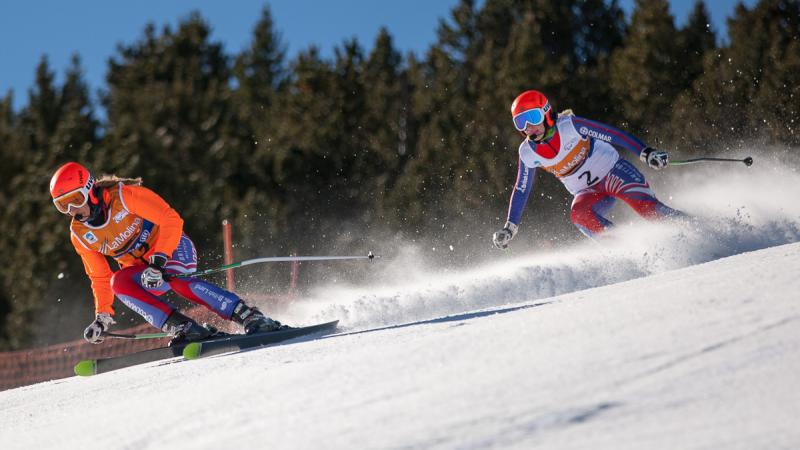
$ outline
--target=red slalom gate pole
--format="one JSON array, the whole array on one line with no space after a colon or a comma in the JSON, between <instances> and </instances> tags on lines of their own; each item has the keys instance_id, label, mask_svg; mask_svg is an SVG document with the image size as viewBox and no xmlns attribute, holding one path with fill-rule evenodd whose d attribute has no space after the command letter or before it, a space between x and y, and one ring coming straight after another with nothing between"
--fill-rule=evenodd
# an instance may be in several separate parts
<instances>
[{"instance_id":1,"label":"red slalom gate pole","mask_svg":"<svg viewBox=\"0 0 800 450\"><path fill-rule=\"evenodd\" d=\"M222 221L224 246L224 264L229 265L233 263L232 243L231 230L231 223L226 219ZM226 284L227 290L233 292L235 288L234 274L232 269L228 269L226 272Z\"/></svg>"}]
</instances>

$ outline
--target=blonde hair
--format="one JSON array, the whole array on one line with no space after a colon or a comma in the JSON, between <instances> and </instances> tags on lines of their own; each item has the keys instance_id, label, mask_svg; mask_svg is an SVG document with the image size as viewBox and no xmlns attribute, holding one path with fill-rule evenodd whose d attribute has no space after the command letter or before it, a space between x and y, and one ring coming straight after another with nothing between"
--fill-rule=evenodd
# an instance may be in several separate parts
<instances>
[{"instance_id":1,"label":"blonde hair","mask_svg":"<svg viewBox=\"0 0 800 450\"><path fill-rule=\"evenodd\" d=\"M572 109L565 109L565 110L559 113L558 115L559 117L566 116L574 116Z\"/></svg>"},{"instance_id":2,"label":"blonde hair","mask_svg":"<svg viewBox=\"0 0 800 450\"><path fill-rule=\"evenodd\" d=\"M116 175L110 174L104 174L96 181L95 186L99 188L106 188L114 186L121 182L125 185L129 185L140 186L144 183L141 177L133 178L123 178Z\"/></svg>"}]
</instances>

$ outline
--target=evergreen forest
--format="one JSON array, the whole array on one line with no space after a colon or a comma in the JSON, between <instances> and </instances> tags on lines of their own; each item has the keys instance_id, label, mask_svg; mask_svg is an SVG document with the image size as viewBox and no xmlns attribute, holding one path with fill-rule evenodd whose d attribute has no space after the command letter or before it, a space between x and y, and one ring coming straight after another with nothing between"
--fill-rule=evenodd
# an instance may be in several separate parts
<instances>
[{"instance_id":1,"label":"evergreen forest","mask_svg":"<svg viewBox=\"0 0 800 450\"><path fill-rule=\"evenodd\" d=\"M53 171L64 162L79 161L96 173L138 178L168 201L185 219L185 230L198 246L201 269L222 264L221 220L231 220L237 259L277 255L365 254L369 249L390 257L396 243L419 245L441 264L469 265L481 254L492 254L491 234L503 225L516 172L519 137L509 115L510 102L524 89L543 91L557 110L572 109L578 115L619 127L677 158L740 155L742 147L800 149L800 0L761 0L751 7L737 5L724 35L713 29L705 3L698 0L686 23L678 27L666 0L638 0L628 17L614 0L462 0L439 22L434 43L422 54L399 52L388 29L382 29L372 42L331 42L332 57L323 57L321 48L311 46L290 57L268 6L255 18L248 47L234 54L210 38L214 24L195 12L183 18L176 27L143 24L138 40L120 43L108 60L103 87L90 93L77 52L60 84L45 54L31 71L33 86L27 93L0 92L0 201L3 205L0 250L0 349L12 350L77 338L93 317L91 292L80 260L69 242L68 220L53 207L47 187ZM551 247L581 237L568 218L571 196L553 176L540 173L521 225L520 248ZM263 289L280 291L287 284L286 267L250 272L263 279ZM304 265L301 282L308 286L328 275ZM13 107L17 95L27 96L23 107Z\"/></svg>"}]
</instances>

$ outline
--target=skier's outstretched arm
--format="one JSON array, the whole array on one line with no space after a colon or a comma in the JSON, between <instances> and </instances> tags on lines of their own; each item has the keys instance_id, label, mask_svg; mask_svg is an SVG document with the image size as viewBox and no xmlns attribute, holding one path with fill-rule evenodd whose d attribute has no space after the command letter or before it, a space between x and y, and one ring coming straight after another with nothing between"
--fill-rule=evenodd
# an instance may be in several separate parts
<instances>
[{"instance_id":1,"label":"skier's outstretched arm","mask_svg":"<svg viewBox=\"0 0 800 450\"><path fill-rule=\"evenodd\" d=\"M641 140L630 134L609 125L577 116L573 116L573 121L580 134L587 136L606 142L614 146L623 148L629 151L654 170L659 170L664 168L668 165L669 157L666 152L645 145Z\"/></svg>"},{"instance_id":2,"label":"skier's outstretched arm","mask_svg":"<svg viewBox=\"0 0 800 450\"><path fill-rule=\"evenodd\" d=\"M103 255L88 248L79 240L75 234L71 232L71 241L83 262L85 270L90 279L95 303L95 318L92 322L84 331L84 339L93 344L97 344L103 341L102 333L115 323L113 318L114 312L112 305L114 297L110 284L112 273L107 261Z\"/></svg>"},{"instance_id":3,"label":"skier's outstretched arm","mask_svg":"<svg viewBox=\"0 0 800 450\"><path fill-rule=\"evenodd\" d=\"M517 178L510 198L506 224L502 229L494 233L493 238L494 245L498 248L505 249L518 231L518 226L528 198L533 189L536 170L528 167L519 159Z\"/></svg>"}]
</instances>

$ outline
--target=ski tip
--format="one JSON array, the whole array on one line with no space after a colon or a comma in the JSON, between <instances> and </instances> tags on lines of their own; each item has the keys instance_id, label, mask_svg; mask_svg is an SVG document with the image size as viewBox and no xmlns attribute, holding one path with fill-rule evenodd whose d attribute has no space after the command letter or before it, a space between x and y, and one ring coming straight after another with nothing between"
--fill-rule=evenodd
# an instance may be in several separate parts
<instances>
[{"instance_id":1,"label":"ski tip","mask_svg":"<svg viewBox=\"0 0 800 450\"><path fill-rule=\"evenodd\" d=\"M97 367L96 360L82 360L77 363L74 367L74 373L78 376L91 376L97 374L96 369Z\"/></svg>"},{"instance_id":2,"label":"ski tip","mask_svg":"<svg viewBox=\"0 0 800 450\"><path fill-rule=\"evenodd\" d=\"M190 360L198 358L201 352L202 344L198 342L194 342L187 344L183 351L183 357L188 360Z\"/></svg>"}]
</instances>

